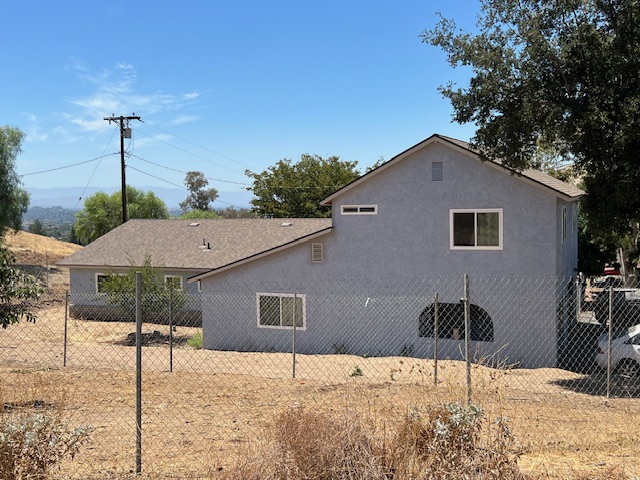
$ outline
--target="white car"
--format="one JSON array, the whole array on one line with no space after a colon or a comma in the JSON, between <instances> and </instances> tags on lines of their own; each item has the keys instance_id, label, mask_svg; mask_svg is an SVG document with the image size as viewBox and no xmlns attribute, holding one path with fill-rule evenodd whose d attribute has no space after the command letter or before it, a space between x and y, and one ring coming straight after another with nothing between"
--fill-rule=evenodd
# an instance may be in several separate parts
<instances>
[{"instance_id":1,"label":"white car","mask_svg":"<svg viewBox=\"0 0 640 480\"><path fill-rule=\"evenodd\" d=\"M635 325L626 331L613 334L611 344L611 366L613 372L629 377L634 377L640 375L640 325ZM606 369L608 364L608 334L606 333L599 337L596 358L596 362L601 368Z\"/></svg>"}]
</instances>

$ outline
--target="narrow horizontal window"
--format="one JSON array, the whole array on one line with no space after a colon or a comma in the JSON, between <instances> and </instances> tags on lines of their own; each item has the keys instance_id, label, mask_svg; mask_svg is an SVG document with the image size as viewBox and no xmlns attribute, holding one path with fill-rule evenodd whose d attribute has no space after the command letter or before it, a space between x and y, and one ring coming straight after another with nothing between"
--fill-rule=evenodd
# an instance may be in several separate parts
<instances>
[{"instance_id":1,"label":"narrow horizontal window","mask_svg":"<svg viewBox=\"0 0 640 480\"><path fill-rule=\"evenodd\" d=\"M378 210L377 205L341 205L341 213L344 215L376 215Z\"/></svg>"}]
</instances>

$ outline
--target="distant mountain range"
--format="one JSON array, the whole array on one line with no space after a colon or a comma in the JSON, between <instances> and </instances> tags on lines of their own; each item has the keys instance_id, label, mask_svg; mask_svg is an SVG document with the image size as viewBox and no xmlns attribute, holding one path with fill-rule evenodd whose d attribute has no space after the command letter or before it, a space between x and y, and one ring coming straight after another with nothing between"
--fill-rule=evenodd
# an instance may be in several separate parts
<instances>
[{"instance_id":1,"label":"distant mountain range","mask_svg":"<svg viewBox=\"0 0 640 480\"><path fill-rule=\"evenodd\" d=\"M25 188L30 194L30 207L53 207L57 206L75 210L83 208L84 200L98 191L102 191L108 194L119 191L121 187L89 187L85 189L81 187L65 187L63 188ZM239 208L249 208L252 195L250 191L221 191L217 201L212 205L217 209L223 209L230 205ZM158 187L135 187L144 191L153 191L155 195L162 199L170 210L179 208L179 203L186 199L188 192L183 189Z\"/></svg>"}]
</instances>

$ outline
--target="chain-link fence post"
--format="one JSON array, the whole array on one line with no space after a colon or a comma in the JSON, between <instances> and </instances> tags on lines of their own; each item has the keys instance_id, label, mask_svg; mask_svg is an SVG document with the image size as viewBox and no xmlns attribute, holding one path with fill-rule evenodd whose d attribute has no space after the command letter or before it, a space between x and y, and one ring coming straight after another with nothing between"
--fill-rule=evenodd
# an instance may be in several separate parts
<instances>
[{"instance_id":1,"label":"chain-link fence post","mask_svg":"<svg viewBox=\"0 0 640 480\"><path fill-rule=\"evenodd\" d=\"M464 310L465 332L465 350L466 372L467 400L467 405L471 405L471 398L472 394L471 385L471 370L470 347L471 328L470 321L470 311L469 288L469 274L464 274Z\"/></svg>"},{"instance_id":2,"label":"chain-link fence post","mask_svg":"<svg viewBox=\"0 0 640 480\"><path fill-rule=\"evenodd\" d=\"M67 361L67 350L68 328L68 306L69 292L68 289L65 293L65 298L64 319L64 323L63 346L63 366L66 367Z\"/></svg>"},{"instance_id":3,"label":"chain-link fence post","mask_svg":"<svg viewBox=\"0 0 640 480\"><path fill-rule=\"evenodd\" d=\"M173 288L171 284L169 286L169 304L168 309L169 321L168 319L169 327L169 371L173 373Z\"/></svg>"},{"instance_id":4,"label":"chain-link fence post","mask_svg":"<svg viewBox=\"0 0 640 480\"><path fill-rule=\"evenodd\" d=\"M297 298L297 294L294 294L293 301L293 317L292 340L292 378L296 379L296 323L297 321L296 316Z\"/></svg>"},{"instance_id":5,"label":"chain-link fence post","mask_svg":"<svg viewBox=\"0 0 640 480\"><path fill-rule=\"evenodd\" d=\"M142 272L136 272L136 473L140 474L142 470L142 303L141 299L142 293Z\"/></svg>"},{"instance_id":6,"label":"chain-link fence post","mask_svg":"<svg viewBox=\"0 0 640 480\"><path fill-rule=\"evenodd\" d=\"M439 336L438 327L438 308L439 296L437 291L434 298L434 329L433 333L434 339L434 385L437 386L438 382L438 334Z\"/></svg>"},{"instance_id":7,"label":"chain-link fence post","mask_svg":"<svg viewBox=\"0 0 640 480\"><path fill-rule=\"evenodd\" d=\"M608 290L609 290L608 315L608 333L607 356L607 383L606 394L608 400L610 398L611 380L611 365L612 361L611 356L612 345L613 311L613 288L611 285Z\"/></svg>"}]
</instances>

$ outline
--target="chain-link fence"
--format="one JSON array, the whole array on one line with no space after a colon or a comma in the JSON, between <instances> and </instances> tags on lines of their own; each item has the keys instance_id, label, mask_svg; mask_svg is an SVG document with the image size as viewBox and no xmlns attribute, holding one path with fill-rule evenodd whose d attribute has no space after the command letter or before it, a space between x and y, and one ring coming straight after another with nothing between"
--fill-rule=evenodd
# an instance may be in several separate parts
<instances>
[{"instance_id":1,"label":"chain-link fence","mask_svg":"<svg viewBox=\"0 0 640 480\"><path fill-rule=\"evenodd\" d=\"M327 412L344 411L384 421L388 428L412 406L465 401L480 405L488 415L506 417L518 443L523 469L546 469L563 462L590 467L619 464L639 473L637 423L640 418L640 328L640 298L635 290L606 288L594 291L575 279L543 278L400 278L352 279L309 278L237 283L218 279L204 283L198 297L127 298L94 294L42 299L37 322L13 325L1 333L0 360L4 411L29 408L56 409L71 425L92 424L91 442L72 460L62 465L62 473L73 478L102 478L139 471L154 478L171 475L213 477L226 471L248 454L280 413L295 407Z\"/></svg>"}]
</instances>

